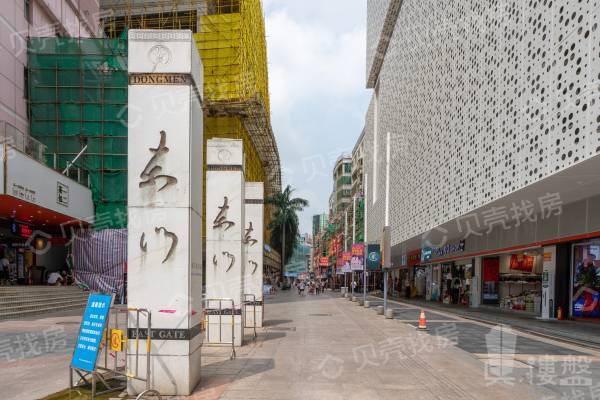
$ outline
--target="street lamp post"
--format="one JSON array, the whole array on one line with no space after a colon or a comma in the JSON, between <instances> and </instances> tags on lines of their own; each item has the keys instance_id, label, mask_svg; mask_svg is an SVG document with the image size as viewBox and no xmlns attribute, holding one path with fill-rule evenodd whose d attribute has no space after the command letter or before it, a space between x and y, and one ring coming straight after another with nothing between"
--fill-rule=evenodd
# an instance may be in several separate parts
<instances>
[{"instance_id":1,"label":"street lamp post","mask_svg":"<svg viewBox=\"0 0 600 400\"><path fill-rule=\"evenodd\" d=\"M384 313L387 309L388 275L388 268L391 264L391 244L389 239L390 235L389 218L389 192L390 176L389 172L390 168L390 155L391 151L390 146L390 132L387 132L386 151L386 169L385 192L385 223L383 243L384 243L384 262L383 269L384 275L384 296L383 294L384 302Z\"/></svg>"},{"instance_id":2,"label":"street lamp post","mask_svg":"<svg viewBox=\"0 0 600 400\"><path fill-rule=\"evenodd\" d=\"M365 170L364 175L364 192L363 209L364 207L363 222L364 226L363 231L363 247L364 245L363 254L363 305L366 301L367 283L367 204L367 196L368 192L367 187L367 175Z\"/></svg>"}]
</instances>

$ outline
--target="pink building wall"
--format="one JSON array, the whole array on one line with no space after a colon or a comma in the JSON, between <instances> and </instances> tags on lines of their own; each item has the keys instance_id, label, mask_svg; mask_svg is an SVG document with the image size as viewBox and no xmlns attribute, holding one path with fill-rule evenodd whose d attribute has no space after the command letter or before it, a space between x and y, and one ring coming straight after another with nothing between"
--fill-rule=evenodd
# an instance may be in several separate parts
<instances>
[{"instance_id":1,"label":"pink building wall","mask_svg":"<svg viewBox=\"0 0 600 400\"><path fill-rule=\"evenodd\" d=\"M27 101L25 90L25 78L27 62L27 37L44 37L57 35L73 37L94 37L99 35L99 5L97 0L0 0L0 121L5 121L11 124L21 131L28 133ZM29 4L29 23L26 17L25 8Z\"/></svg>"}]
</instances>

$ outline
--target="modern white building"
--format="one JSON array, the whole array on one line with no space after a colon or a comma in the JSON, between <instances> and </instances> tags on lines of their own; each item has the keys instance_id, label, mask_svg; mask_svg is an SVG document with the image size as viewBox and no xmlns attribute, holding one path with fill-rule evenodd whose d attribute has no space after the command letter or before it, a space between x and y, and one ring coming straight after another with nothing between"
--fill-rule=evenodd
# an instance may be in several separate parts
<instances>
[{"instance_id":1,"label":"modern white building","mask_svg":"<svg viewBox=\"0 0 600 400\"><path fill-rule=\"evenodd\" d=\"M508 2L458 1L439 2L430 0L368 0L366 87L374 89L367 115L364 137L367 189L368 241L380 241L387 208L392 242L392 260L403 289L407 280L411 288L405 294L440 301L478 305L482 303L537 315L554 316L559 306L574 317L600 318L600 307L591 307L589 299L598 299L600 289L581 277L588 268L600 268L600 101L599 1Z\"/></svg>"}]
</instances>

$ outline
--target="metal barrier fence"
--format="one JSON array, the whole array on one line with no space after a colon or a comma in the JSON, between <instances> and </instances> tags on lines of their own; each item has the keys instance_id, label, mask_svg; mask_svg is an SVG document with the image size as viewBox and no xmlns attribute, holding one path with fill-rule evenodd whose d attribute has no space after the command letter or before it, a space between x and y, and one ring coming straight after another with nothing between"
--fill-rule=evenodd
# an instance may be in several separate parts
<instances>
[{"instance_id":1,"label":"metal barrier fence","mask_svg":"<svg viewBox=\"0 0 600 400\"><path fill-rule=\"evenodd\" d=\"M235 344L235 304L233 299L225 298L203 298L204 305L203 308L204 311L206 335L207 342L210 342L211 334L211 325L218 325L219 333L219 343L224 344L232 344L230 360L236 359ZM231 317L231 342L223 342L223 329L222 318L229 309ZM212 322L209 321L209 315L218 315L218 323ZM232 306L229 308L223 308L223 303ZM218 307L214 308L213 304L218 304Z\"/></svg>"},{"instance_id":2,"label":"metal barrier fence","mask_svg":"<svg viewBox=\"0 0 600 400\"><path fill-rule=\"evenodd\" d=\"M158 392L150 388L151 364L151 350L152 332L151 313L148 309L134 308L128 308L124 306L112 306L108 315L101 351L105 354L98 358L105 361L96 364L94 372L84 371L70 367L69 386L73 389L87 386L91 386L91 399L94 400L98 396L127 388L127 378L145 382L145 390L138 395L137 399L141 399L147 395L157 396L160 400L161 396ZM139 360L140 344L140 316L145 316L147 323L147 333L145 339L146 358L145 377L139 375L140 364ZM135 341L132 347L127 334L129 328L129 313L135 313ZM129 351L134 351L134 366L128 365L128 355ZM80 381L74 385L73 376L73 370L80 376ZM104 386L105 390L98 392L96 387L99 382ZM115 358L109 362L109 357ZM125 316L120 318L121 313Z\"/></svg>"},{"instance_id":3,"label":"metal barrier fence","mask_svg":"<svg viewBox=\"0 0 600 400\"><path fill-rule=\"evenodd\" d=\"M256 296L253 294L244 294L244 328L253 328L254 335L254 339L258 338L257 337L256 325ZM253 310L253 324L252 326L248 326L247 321L248 316L247 307L252 304ZM246 300L250 297L251 297L251 301Z\"/></svg>"}]
</instances>

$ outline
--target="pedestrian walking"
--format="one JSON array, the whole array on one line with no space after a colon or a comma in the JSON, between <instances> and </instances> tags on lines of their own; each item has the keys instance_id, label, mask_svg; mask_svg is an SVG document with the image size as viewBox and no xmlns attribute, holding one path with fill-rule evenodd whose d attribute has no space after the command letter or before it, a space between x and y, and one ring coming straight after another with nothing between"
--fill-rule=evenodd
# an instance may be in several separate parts
<instances>
[{"instance_id":1,"label":"pedestrian walking","mask_svg":"<svg viewBox=\"0 0 600 400\"><path fill-rule=\"evenodd\" d=\"M299 285L299 292L300 296L304 296L305 284L302 280Z\"/></svg>"},{"instance_id":2,"label":"pedestrian walking","mask_svg":"<svg viewBox=\"0 0 600 400\"><path fill-rule=\"evenodd\" d=\"M8 259L5 255L6 254L2 254L2 256L0 256L0 285L8 285L9 279L9 269L10 263Z\"/></svg>"}]
</instances>

